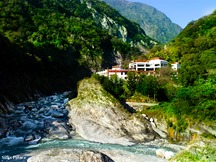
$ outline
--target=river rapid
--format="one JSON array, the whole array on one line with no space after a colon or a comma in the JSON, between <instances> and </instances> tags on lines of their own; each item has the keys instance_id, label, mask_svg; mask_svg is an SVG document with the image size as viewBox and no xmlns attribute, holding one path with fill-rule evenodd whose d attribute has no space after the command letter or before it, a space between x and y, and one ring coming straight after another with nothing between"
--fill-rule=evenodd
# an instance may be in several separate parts
<instances>
[{"instance_id":1,"label":"river rapid","mask_svg":"<svg viewBox=\"0 0 216 162\"><path fill-rule=\"evenodd\" d=\"M5 137L0 139L0 158L1 162L7 161L17 161L22 162L27 161L29 157L42 151L51 149L55 148L64 149L93 150L98 151L109 154L121 156L130 159L134 159L134 161L146 161L146 160L154 162L155 161L167 161L164 159L156 157L155 151L162 148L162 149L176 153L178 151L182 149L181 147L176 145L170 144L165 140L160 140L154 141L147 143L142 143L136 144L129 146L120 145L116 144L103 144L95 142L85 140L80 137L76 133L74 128L68 124L68 112L66 106L68 99L67 97L70 92L66 92L61 94L56 94L51 96L40 98L38 100L29 102L21 103L15 106L15 110L13 114L10 114L4 117L6 119L7 129L5 133Z\"/></svg>"}]
</instances>

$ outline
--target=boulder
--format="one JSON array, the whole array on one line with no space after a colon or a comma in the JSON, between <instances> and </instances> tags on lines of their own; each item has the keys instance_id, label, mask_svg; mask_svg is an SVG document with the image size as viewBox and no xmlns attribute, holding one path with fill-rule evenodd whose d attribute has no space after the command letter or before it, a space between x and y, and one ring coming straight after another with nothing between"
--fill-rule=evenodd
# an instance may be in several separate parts
<instances>
[{"instance_id":1,"label":"boulder","mask_svg":"<svg viewBox=\"0 0 216 162\"><path fill-rule=\"evenodd\" d=\"M64 116L64 114L56 110L50 109L52 110L47 111L49 112L44 113L45 116L51 116L55 118L63 118Z\"/></svg>"},{"instance_id":2,"label":"boulder","mask_svg":"<svg viewBox=\"0 0 216 162\"><path fill-rule=\"evenodd\" d=\"M24 140L25 142L29 142L33 140L35 140L35 135L33 134L29 134L25 136Z\"/></svg>"},{"instance_id":3,"label":"boulder","mask_svg":"<svg viewBox=\"0 0 216 162\"><path fill-rule=\"evenodd\" d=\"M80 162L114 162L111 158L104 154L96 151L85 151L81 154L80 158Z\"/></svg>"},{"instance_id":4,"label":"boulder","mask_svg":"<svg viewBox=\"0 0 216 162\"><path fill-rule=\"evenodd\" d=\"M170 159L175 155L172 151L165 151L165 159L169 160Z\"/></svg>"},{"instance_id":5,"label":"boulder","mask_svg":"<svg viewBox=\"0 0 216 162\"><path fill-rule=\"evenodd\" d=\"M163 149L159 149L157 150L156 151L156 156L160 158L165 158L165 150Z\"/></svg>"},{"instance_id":6,"label":"boulder","mask_svg":"<svg viewBox=\"0 0 216 162\"><path fill-rule=\"evenodd\" d=\"M35 121L31 119L28 119L25 121L24 122L22 125L21 129L23 130L30 131L36 128L37 127Z\"/></svg>"},{"instance_id":7,"label":"boulder","mask_svg":"<svg viewBox=\"0 0 216 162\"><path fill-rule=\"evenodd\" d=\"M153 130L159 134L162 138L167 138L168 136L167 128L167 124L165 120L163 119L157 120L159 119L154 118L154 122L153 123L151 122Z\"/></svg>"},{"instance_id":8,"label":"boulder","mask_svg":"<svg viewBox=\"0 0 216 162\"><path fill-rule=\"evenodd\" d=\"M85 139L98 142L105 143L115 143L119 144L128 145L133 144L134 141L139 141L141 142L150 141L156 138L159 138L159 135L153 130L151 125L149 121L145 120L145 121L138 118L134 115L130 113L122 106L118 100L114 98L111 94L104 90L100 83L96 79L92 77L93 78L82 80L79 84L78 91L78 95L76 98L69 101L69 106L67 106L69 119L69 124L74 125L78 134Z\"/></svg>"},{"instance_id":9,"label":"boulder","mask_svg":"<svg viewBox=\"0 0 216 162\"><path fill-rule=\"evenodd\" d=\"M66 139L70 138L70 133L69 129L70 129L68 125L66 123L55 120L56 121L47 122L45 125L45 129L48 134L49 138L56 139Z\"/></svg>"},{"instance_id":10,"label":"boulder","mask_svg":"<svg viewBox=\"0 0 216 162\"><path fill-rule=\"evenodd\" d=\"M43 151L39 153L38 152L34 155L30 157L27 161L28 162L67 162L114 162L113 160L106 155L102 153L96 151L92 151L88 150L84 151L79 149L52 149L44 151Z\"/></svg>"},{"instance_id":11,"label":"boulder","mask_svg":"<svg viewBox=\"0 0 216 162\"><path fill-rule=\"evenodd\" d=\"M157 150L156 151L156 156L162 158L169 160L170 159L174 156L174 153L171 151L167 151L163 149L159 149Z\"/></svg>"}]
</instances>

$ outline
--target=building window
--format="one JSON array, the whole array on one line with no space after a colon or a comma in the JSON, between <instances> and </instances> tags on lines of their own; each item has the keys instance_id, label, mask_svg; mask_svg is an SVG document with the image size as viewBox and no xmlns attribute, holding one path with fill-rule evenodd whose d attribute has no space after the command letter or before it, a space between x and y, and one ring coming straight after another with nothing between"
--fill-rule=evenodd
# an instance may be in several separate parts
<instances>
[{"instance_id":1,"label":"building window","mask_svg":"<svg viewBox=\"0 0 216 162\"><path fill-rule=\"evenodd\" d=\"M155 69L151 68L147 68L146 71L153 71Z\"/></svg>"},{"instance_id":2,"label":"building window","mask_svg":"<svg viewBox=\"0 0 216 162\"><path fill-rule=\"evenodd\" d=\"M136 66L140 67L144 67L144 65L143 64L139 64Z\"/></svg>"}]
</instances>

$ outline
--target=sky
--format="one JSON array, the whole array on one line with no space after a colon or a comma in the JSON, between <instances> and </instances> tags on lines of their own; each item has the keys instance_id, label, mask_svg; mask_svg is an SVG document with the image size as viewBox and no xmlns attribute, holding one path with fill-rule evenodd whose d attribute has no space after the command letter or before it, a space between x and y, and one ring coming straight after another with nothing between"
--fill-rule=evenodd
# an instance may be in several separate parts
<instances>
[{"instance_id":1,"label":"sky","mask_svg":"<svg viewBox=\"0 0 216 162\"><path fill-rule=\"evenodd\" d=\"M167 17L171 19L172 22L177 24L181 26L183 28L190 22L194 20L196 20L202 17L211 13L212 13L212 11L216 9L216 0L126 0L128 1L135 2L139 2L144 3L151 6L164 13Z\"/></svg>"}]
</instances>

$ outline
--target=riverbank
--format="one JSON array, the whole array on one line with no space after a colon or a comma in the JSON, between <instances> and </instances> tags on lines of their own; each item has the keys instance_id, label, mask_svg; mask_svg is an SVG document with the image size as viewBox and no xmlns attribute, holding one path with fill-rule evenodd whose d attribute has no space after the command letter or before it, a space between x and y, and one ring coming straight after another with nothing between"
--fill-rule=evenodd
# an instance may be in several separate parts
<instances>
[{"instance_id":1,"label":"riverbank","mask_svg":"<svg viewBox=\"0 0 216 162\"><path fill-rule=\"evenodd\" d=\"M7 130L4 137L0 139L0 157L2 162L16 160L16 162L23 162L40 157L40 160L48 162L59 158L63 160L68 158L64 154L65 151L71 156L75 154L76 158L70 160L73 162L77 158L81 157L85 151L95 151L97 155L103 153L116 162L123 162L126 158L128 162L139 162L145 159L147 159L153 162L155 161L162 162L166 160L156 156L156 150L162 149L176 153L183 148L180 147L177 149L177 146L171 145L165 140L154 140L149 143L134 143L129 146L125 145L94 142L82 138L70 127L65 127L68 122L66 106L68 92L62 94L58 94L42 98L38 100L29 102L22 103L15 105L16 111L12 114L7 116L8 121Z\"/></svg>"}]
</instances>

